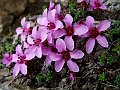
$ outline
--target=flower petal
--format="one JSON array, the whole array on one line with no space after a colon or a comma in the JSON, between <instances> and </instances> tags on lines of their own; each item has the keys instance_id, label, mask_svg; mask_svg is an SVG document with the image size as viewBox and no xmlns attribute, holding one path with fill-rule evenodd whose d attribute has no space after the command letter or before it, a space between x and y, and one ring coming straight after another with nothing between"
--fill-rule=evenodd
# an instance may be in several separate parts
<instances>
[{"instance_id":1,"label":"flower petal","mask_svg":"<svg viewBox=\"0 0 120 90\"><path fill-rule=\"evenodd\" d=\"M79 66L74 62L70 60L68 60L67 63L68 68L73 72L79 72Z\"/></svg>"},{"instance_id":2,"label":"flower petal","mask_svg":"<svg viewBox=\"0 0 120 90\"><path fill-rule=\"evenodd\" d=\"M93 17L89 16L87 16L85 23L86 26L90 29L94 27L94 23L95 21Z\"/></svg>"},{"instance_id":3,"label":"flower petal","mask_svg":"<svg viewBox=\"0 0 120 90\"><path fill-rule=\"evenodd\" d=\"M111 23L109 20L104 20L100 22L97 28L99 31L99 32L104 31L108 29L110 27Z\"/></svg>"},{"instance_id":4,"label":"flower petal","mask_svg":"<svg viewBox=\"0 0 120 90\"><path fill-rule=\"evenodd\" d=\"M47 55L51 53L51 49L47 47L42 47L42 53L43 55Z\"/></svg>"},{"instance_id":5,"label":"flower petal","mask_svg":"<svg viewBox=\"0 0 120 90\"><path fill-rule=\"evenodd\" d=\"M84 55L84 53L80 50L73 50L75 51L71 52L70 53L71 58L77 59L81 59Z\"/></svg>"},{"instance_id":6,"label":"flower petal","mask_svg":"<svg viewBox=\"0 0 120 90\"><path fill-rule=\"evenodd\" d=\"M27 74L27 66L24 64L20 64L20 69L22 74L25 75Z\"/></svg>"},{"instance_id":7,"label":"flower petal","mask_svg":"<svg viewBox=\"0 0 120 90\"><path fill-rule=\"evenodd\" d=\"M103 9L107 9L107 6L104 4L103 4L98 8Z\"/></svg>"},{"instance_id":8,"label":"flower petal","mask_svg":"<svg viewBox=\"0 0 120 90\"><path fill-rule=\"evenodd\" d=\"M57 15L58 13L59 15L61 11L61 7L60 4L57 4L55 7Z\"/></svg>"},{"instance_id":9,"label":"flower petal","mask_svg":"<svg viewBox=\"0 0 120 90\"><path fill-rule=\"evenodd\" d=\"M66 36L64 40L67 48L72 51L74 48L74 39L73 41L72 36Z\"/></svg>"},{"instance_id":10,"label":"flower petal","mask_svg":"<svg viewBox=\"0 0 120 90\"><path fill-rule=\"evenodd\" d=\"M52 61L49 57L50 56L47 56L44 63L47 67L48 66L50 65Z\"/></svg>"},{"instance_id":11,"label":"flower petal","mask_svg":"<svg viewBox=\"0 0 120 90\"><path fill-rule=\"evenodd\" d=\"M108 48L108 43L107 39L103 36L100 36L100 35L96 37L96 39L101 46L107 48Z\"/></svg>"},{"instance_id":12,"label":"flower petal","mask_svg":"<svg viewBox=\"0 0 120 90\"><path fill-rule=\"evenodd\" d=\"M56 29L63 28L64 27L62 22L58 20L56 20L55 25L56 25L55 29L52 30L58 30Z\"/></svg>"},{"instance_id":13,"label":"flower petal","mask_svg":"<svg viewBox=\"0 0 120 90\"><path fill-rule=\"evenodd\" d=\"M32 29L32 34L30 35L34 38L36 38L37 34L37 27L35 27Z\"/></svg>"},{"instance_id":14,"label":"flower petal","mask_svg":"<svg viewBox=\"0 0 120 90\"><path fill-rule=\"evenodd\" d=\"M82 25L75 24L74 27L74 35L79 35L79 36L84 34L88 32L88 27L85 27L87 26L80 24Z\"/></svg>"},{"instance_id":15,"label":"flower petal","mask_svg":"<svg viewBox=\"0 0 120 90\"><path fill-rule=\"evenodd\" d=\"M52 0L50 0L49 9L50 10L52 10L54 8L54 4Z\"/></svg>"},{"instance_id":16,"label":"flower petal","mask_svg":"<svg viewBox=\"0 0 120 90\"><path fill-rule=\"evenodd\" d=\"M18 59L18 55L17 54L13 54L12 57L12 62L16 62L20 59Z\"/></svg>"},{"instance_id":17,"label":"flower petal","mask_svg":"<svg viewBox=\"0 0 120 90\"><path fill-rule=\"evenodd\" d=\"M19 26L16 30L17 35L19 35L23 33L23 29L20 27Z\"/></svg>"},{"instance_id":18,"label":"flower petal","mask_svg":"<svg viewBox=\"0 0 120 90\"><path fill-rule=\"evenodd\" d=\"M55 21L55 19L56 9L52 9L54 10L48 11L48 18L47 18L49 22L54 23Z\"/></svg>"},{"instance_id":19,"label":"flower petal","mask_svg":"<svg viewBox=\"0 0 120 90\"><path fill-rule=\"evenodd\" d=\"M48 25L48 22L47 17L38 17L37 19L37 23L41 25L46 26Z\"/></svg>"},{"instance_id":20,"label":"flower petal","mask_svg":"<svg viewBox=\"0 0 120 90\"><path fill-rule=\"evenodd\" d=\"M47 39L48 35L48 31L46 27L40 27L37 34L37 39L38 37L41 41L42 42L43 42Z\"/></svg>"},{"instance_id":21,"label":"flower petal","mask_svg":"<svg viewBox=\"0 0 120 90\"><path fill-rule=\"evenodd\" d=\"M51 34L52 33L48 33L47 41L51 44L52 42L53 44L53 38Z\"/></svg>"},{"instance_id":22,"label":"flower petal","mask_svg":"<svg viewBox=\"0 0 120 90\"><path fill-rule=\"evenodd\" d=\"M60 72L62 69L65 63L65 61L61 59L61 60L55 62L55 70L56 72Z\"/></svg>"},{"instance_id":23,"label":"flower petal","mask_svg":"<svg viewBox=\"0 0 120 90\"><path fill-rule=\"evenodd\" d=\"M86 52L89 54L92 52L95 45L95 39L91 38L87 41L86 46Z\"/></svg>"},{"instance_id":24,"label":"flower petal","mask_svg":"<svg viewBox=\"0 0 120 90\"><path fill-rule=\"evenodd\" d=\"M41 46L38 46L35 52L36 56L39 58L43 57L42 56L42 53Z\"/></svg>"},{"instance_id":25,"label":"flower petal","mask_svg":"<svg viewBox=\"0 0 120 90\"><path fill-rule=\"evenodd\" d=\"M67 27L71 26L73 21L73 17L69 14L66 14L66 15L63 21L65 22L66 26Z\"/></svg>"},{"instance_id":26,"label":"flower petal","mask_svg":"<svg viewBox=\"0 0 120 90\"><path fill-rule=\"evenodd\" d=\"M35 56L36 47L34 46L30 46L29 48L25 50L25 54L26 56L25 60L30 60L34 58Z\"/></svg>"},{"instance_id":27,"label":"flower petal","mask_svg":"<svg viewBox=\"0 0 120 90\"><path fill-rule=\"evenodd\" d=\"M63 40L59 38L59 39L56 40L56 47L58 51L58 52L62 52L66 50L66 46L64 41Z\"/></svg>"},{"instance_id":28,"label":"flower petal","mask_svg":"<svg viewBox=\"0 0 120 90\"><path fill-rule=\"evenodd\" d=\"M59 38L65 35L66 35L66 31L63 29L57 29L59 30L55 30L53 33L53 37L55 38Z\"/></svg>"},{"instance_id":29,"label":"flower petal","mask_svg":"<svg viewBox=\"0 0 120 90\"><path fill-rule=\"evenodd\" d=\"M43 12L42 16L45 17L47 17L47 11L48 13L47 7Z\"/></svg>"},{"instance_id":30,"label":"flower petal","mask_svg":"<svg viewBox=\"0 0 120 90\"><path fill-rule=\"evenodd\" d=\"M13 76L14 78L19 74L20 70L20 64L18 64L16 63L13 69Z\"/></svg>"},{"instance_id":31,"label":"flower petal","mask_svg":"<svg viewBox=\"0 0 120 90\"><path fill-rule=\"evenodd\" d=\"M49 54L49 58L53 61L57 61L61 59L61 55L60 54L56 54L52 53L53 54Z\"/></svg>"},{"instance_id":32,"label":"flower petal","mask_svg":"<svg viewBox=\"0 0 120 90\"><path fill-rule=\"evenodd\" d=\"M34 44L33 37L32 39L30 35L28 35L27 40L28 43L30 44Z\"/></svg>"},{"instance_id":33,"label":"flower petal","mask_svg":"<svg viewBox=\"0 0 120 90\"><path fill-rule=\"evenodd\" d=\"M26 19L24 16L21 21L22 28L23 27L25 27Z\"/></svg>"},{"instance_id":34,"label":"flower petal","mask_svg":"<svg viewBox=\"0 0 120 90\"><path fill-rule=\"evenodd\" d=\"M23 54L23 53L22 49L20 45L17 45L16 48L16 54L20 55L21 57Z\"/></svg>"},{"instance_id":35,"label":"flower petal","mask_svg":"<svg viewBox=\"0 0 120 90\"><path fill-rule=\"evenodd\" d=\"M21 35L21 41L25 41L26 37L26 36L23 32Z\"/></svg>"}]
</instances>

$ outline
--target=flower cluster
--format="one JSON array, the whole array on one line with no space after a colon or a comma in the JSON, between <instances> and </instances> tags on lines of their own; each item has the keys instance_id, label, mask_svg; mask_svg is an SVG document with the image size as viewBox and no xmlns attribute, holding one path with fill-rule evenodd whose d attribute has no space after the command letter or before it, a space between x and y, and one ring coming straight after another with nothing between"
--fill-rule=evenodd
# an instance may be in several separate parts
<instances>
[{"instance_id":1,"label":"flower cluster","mask_svg":"<svg viewBox=\"0 0 120 90\"><path fill-rule=\"evenodd\" d=\"M60 72L62 69L65 63L70 71L71 72L70 75L71 80L75 79L74 78L73 73L75 72L79 72L79 67L77 64L75 59L78 59L76 60L83 58L84 54L81 50L79 50L75 47L75 43L73 37L73 36L77 36L82 39L83 38L89 37L88 41L86 43L86 51L89 55L92 52L95 45L95 40L102 46L106 48L108 47L108 43L106 39L102 34L101 36L101 32L106 30L110 27L110 23L111 24L109 20L104 20L102 21L97 25L94 24L94 18L90 16L87 16L86 20L73 23L73 17L69 14L64 15L61 10L61 8L60 4L55 5L52 1L50 1L50 5L48 9L46 8L42 14L42 15L36 18L36 22L35 26L31 26L31 23L24 17L21 21L21 27L19 27L15 30L19 38L20 37L21 44L19 44L16 46L15 53L11 54L8 54L6 53L3 59L3 63L7 65L5 66L9 66L13 61L15 64L13 70L13 77L15 78L19 73L20 72L24 75L28 74L27 73L27 67L26 63L36 57L40 59L43 55L46 56L45 63L46 66L48 66L52 63L50 62L55 62L54 67L56 72ZM100 2L101 4L102 2L102 0L91 0L90 3L94 8L95 10L96 8L96 6L94 6Z\"/></svg>"}]
</instances>

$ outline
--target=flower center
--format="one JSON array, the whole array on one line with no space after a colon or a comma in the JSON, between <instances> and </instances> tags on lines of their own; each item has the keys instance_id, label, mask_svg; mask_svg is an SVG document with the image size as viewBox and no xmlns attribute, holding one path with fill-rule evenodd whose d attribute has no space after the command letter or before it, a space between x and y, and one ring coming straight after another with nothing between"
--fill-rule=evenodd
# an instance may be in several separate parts
<instances>
[{"instance_id":1,"label":"flower center","mask_svg":"<svg viewBox=\"0 0 120 90\"><path fill-rule=\"evenodd\" d=\"M69 51L65 51L60 54L62 54L62 58L66 61L70 59L70 55Z\"/></svg>"},{"instance_id":2,"label":"flower center","mask_svg":"<svg viewBox=\"0 0 120 90\"><path fill-rule=\"evenodd\" d=\"M66 30L68 36L70 36L74 34L74 30L73 27L67 27Z\"/></svg>"},{"instance_id":3,"label":"flower center","mask_svg":"<svg viewBox=\"0 0 120 90\"><path fill-rule=\"evenodd\" d=\"M101 5L98 1L99 0L95 1L95 5L98 7L102 6Z\"/></svg>"},{"instance_id":4,"label":"flower center","mask_svg":"<svg viewBox=\"0 0 120 90\"><path fill-rule=\"evenodd\" d=\"M91 38L95 38L100 34L95 26L93 29L89 30L90 36Z\"/></svg>"},{"instance_id":5,"label":"flower center","mask_svg":"<svg viewBox=\"0 0 120 90\"><path fill-rule=\"evenodd\" d=\"M56 15L58 16L59 20L61 20L61 22L64 18L64 16L65 15L61 14Z\"/></svg>"},{"instance_id":6,"label":"flower center","mask_svg":"<svg viewBox=\"0 0 120 90\"><path fill-rule=\"evenodd\" d=\"M24 29L22 30L28 34L32 34L32 30L33 28L31 26L30 28L26 29L28 28L22 28Z\"/></svg>"},{"instance_id":7,"label":"flower center","mask_svg":"<svg viewBox=\"0 0 120 90\"><path fill-rule=\"evenodd\" d=\"M53 46L51 47L52 51L53 52L57 52L57 49Z\"/></svg>"},{"instance_id":8,"label":"flower center","mask_svg":"<svg viewBox=\"0 0 120 90\"><path fill-rule=\"evenodd\" d=\"M41 41L40 39L36 39L35 41L34 39L34 43L36 46L40 46L39 45Z\"/></svg>"},{"instance_id":9,"label":"flower center","mask_svg":"<svg viewBox=\"0 0 120 90\"><path fill-rule=\"evenodd\" d=\"M23 56L22 56L17 57L21 60L17 62L21 63L19 64L24 64L26 62L25 59L27 57Z\"/></svg>"},{"instance_id":10,"label":"flower center","mask_svg":"<svg viewBox=\"0 0 120 90\"><path fill-rule=\"evenodd\" d=\"M55 28L56 27L54 23L48 23L48 26L47 26L49 30L51 30Z\"/></svg>"}]
</instances>

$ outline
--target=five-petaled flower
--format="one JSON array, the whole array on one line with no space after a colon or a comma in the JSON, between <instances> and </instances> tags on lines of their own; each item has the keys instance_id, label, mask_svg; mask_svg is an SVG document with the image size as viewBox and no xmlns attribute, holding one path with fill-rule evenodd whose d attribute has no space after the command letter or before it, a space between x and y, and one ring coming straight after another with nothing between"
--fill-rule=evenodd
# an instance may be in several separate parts
<instances>
[{"instance_id":1,"label":"five-petaled flower","mask_svg":"<svg viewBox=\"0 0 120 90\"><path fill-rule=\"evenodd\" d=\"M102 35L101 36L101 32L105 31L106 30L110 27L111 23L109 20L104 20L100 22L96 27L94 24L94 18L90 16L89 16L85 19L87 20L83 23L89 28L89 30L85 35L84 33L83 37L89 37L89 38L86 44L86 50L89 55L91 52L92 52L95 45L95 41L96 39L98 43L103 47L107 48L108 46L108 42L106 38Z\"/></svg>"}]
</instances>

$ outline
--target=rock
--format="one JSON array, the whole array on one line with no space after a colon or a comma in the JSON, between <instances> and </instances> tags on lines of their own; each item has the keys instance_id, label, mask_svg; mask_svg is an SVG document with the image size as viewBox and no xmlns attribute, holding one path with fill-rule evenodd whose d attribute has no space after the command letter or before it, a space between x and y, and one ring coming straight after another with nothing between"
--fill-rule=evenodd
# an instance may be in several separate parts
<instances>
[{"instance_id":1,"label":"rock","mask_svg":"<svg viewBox=\"0 0 120 90\"><path fill-rule=\"evenodd\" d=\"M14 16L19 16L25 9L27 5L27 0L0 0L0 24L4 25L3 26L3 28L9 25L13 22Z\"/></svg>"}]
</instances>

